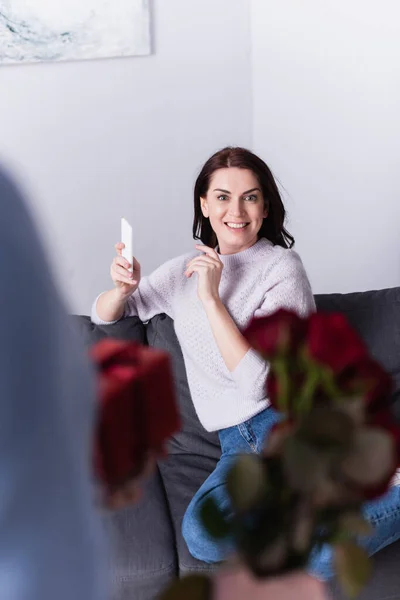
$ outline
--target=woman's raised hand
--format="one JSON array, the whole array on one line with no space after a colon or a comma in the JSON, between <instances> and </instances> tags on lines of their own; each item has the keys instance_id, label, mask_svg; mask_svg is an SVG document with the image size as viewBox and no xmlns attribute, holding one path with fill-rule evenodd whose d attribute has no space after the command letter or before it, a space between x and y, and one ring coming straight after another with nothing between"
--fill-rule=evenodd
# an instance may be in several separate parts
<instances>
[{"instance_id":1,"label":"woman's raised hand","mask_svg":"<svg viewBox=\"0 0 400 600\"><path fill-rule=\"evenodd\" d=\"M195 245L196 249L201 251L203 254L196 257L188 263L185 273L186 277L190 278L196 272L198 276L198 296L204 305L210 301L219 300L219 286L222 273L223 265L216 251L212 248L202 245Z\"/></svg>"},{"instance_id":2,"label":"woman's raised hand","mask_svg":"<svg viewBox=\"0 0 400 600\"><path fill-rule=\"evenodd\" d=\"M128 297L136 290L139 284L141 275L140 272L141 270L139 262L132 256L132 264L122 256L122 250L125 248L124 243L120 242L115 245L117 255L113 260L110 270L111 277L117 290L118 290L123 298ZM133 266L132 271L128 269Z\"/></svg>"}]
</instances>

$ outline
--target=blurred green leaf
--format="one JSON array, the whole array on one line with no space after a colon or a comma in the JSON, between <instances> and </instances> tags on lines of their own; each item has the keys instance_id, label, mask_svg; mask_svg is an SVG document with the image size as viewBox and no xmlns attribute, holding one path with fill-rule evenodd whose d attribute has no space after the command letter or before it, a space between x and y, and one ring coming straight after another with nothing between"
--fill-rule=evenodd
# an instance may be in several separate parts
<instances>
[{"instance_id":1,"label":"blurred green leaf","mask_svg":"<svg viewBox=\"0 0 400 600\"><path fill-rule=\"evenodd\" d=\"M217 539L221 539L227 537L231 532L231 528L224 515L219 508L212 497L206 499L201 508L200 515L204 526L211 536Z\"/></svg>"},{"instance_id":2,"label":"blurred green leaf","mask_svg":"<svg viewBox=\"0 0 400 600\"><path fill-rule=\"evenodd\" d=\"M368 556L365 550L361 548L351 541L347 541L335 545L335 551L334 560L337 576L344 592L351 598L355 598L366 584L371 574L371 564Z\"/></svg>"},{"instance_id":3,"label":"blurred green leaf","mask_svg":"<svg viewBox=\"0 0 400 600\"><path fill-rule=\"evenodd\" d=\"M294 510L294 518L292 523L291 540L291 548L297 553L301 554L306 552L310 547L313 533L315 526L315 520L312 508L309 502L305 501L298 503Z\"/></svg>"},{"instance_id":4,"label":"blurred green leaf","mask_svg":"<svg viewBox=\"0 0 400 600\"><path fill-rule=\"evenodd\" d=\"M315 447L295 435L285 441L283 455L283 464L289 487L298 492L313 493L324 485L324 482L327 478L329 464L328 457L321 452L316 451Z\"/></svg>"},{"instance_id":5,"label":"blurred green leaf","mask_svg":"<svg viewBox=\"0 0 400 600\"><path fill-rule=\"evenodd\" d=\"M307 414L313 406L314 396L320 382L320 369L319 365L309 360L306 356L307 364L306 362L307 367L304 371L304 380L302 385L298 391L298 397L294 408L297 415Z\"/></svg>"},{"instance_id":6,"label":"blurred green leaf","mask_svg":"<svg viewBox=\"0 0 400 600\"><path fill-rule=\"evenodd\" d=\"M290 507L280 502L280 498L273 494L269 494L260 508L246 515L245 518L234 518L235 538L239 551L243 555L249 560L256 560L258 555L285 533L290 525Z\"/></svg>"},{"instance_id":7,"label":"blurred green leaf","mask_svg":"<svg viewBox=\"0 0 400 600\"><path fill-rule=\"evenodd\" d=\"M386 431L368 426L356 432L350 453L344 459L341 464L342 473L353 482L357 485L369 487L378 486L392 473L395 450L393 438Z\"/></svg>"},{"instance_id":8,"label":"blurred green leaf","mask_svg":"<svg viewBox=\"0 0 400 600\"><path fill-rule=\"evenodd\" d=\"M320 379L322 388L327 396L332 399L336 399L342 395L341 389L338 386L335 376L334 372L328 367L324 365L320 365Z\"/></svg>"},{"instance_id":9,"label":"blurred green leaf","mask_svg":"<svg viewBox=\"0 0 400 600\"><path fill-rule=\"evenodd\" d=\"M290 402L291 383L291 379L288 372L288 362L285 356L277 356L270 361L270 370L274 372L278 380L279 396L277 400L279 411L286 412L289 408Z\"/></svg>"},{"instance_id":10,"label":"blurred green leaf","mask_svg":"<svg viewBox=\"0 0 400 600\"><path fill-rule=\"evenodd\" d=\"M370 522L367 521L363 516L361 512L349 511L342 515L339 520L339 524L340 528L350 535L363 536L370 535L373 533L374 529Z\"/></svg>"},{"instance_id":11,"label":"blurred green leaf","mask_svg":"<svg viewBox=\"0 0 400 600\"><path fill-rule=\"evenodd\" d=\"M363 397L359 397L349 398L345 396L343 397L341 396L335 399L335 408L340 411L344 413L350 417L356 426L362 425L365 421L366 404L365 403Z\"/></svg>"},{"instance_id":12,"label":"blurred green leaf","mask_svg":"<svg viewBox=\"0 0 400 600\"><path fill-rule=\"evenodd\" d=\"M267 479L266 470L262 459L259 455L251 454L246 454L238 457L228 474L226 484L234 509L239 512L248 510L263 498L267 485Z\"/></svg>"},{"instance_id":13,"label":"blurred green leaf","mask_svg":"<svg viewBox=\"0 0 400 600\"><path fill-rule=\"evenodd\" d=\"M355 425L352 419L342 411L328 406L318 406L313 408L303 421L300 430L300 435L304 438L311 442L324 447L332 445L342 447L349 444L355 431ZM317 448L313 451L317 453Z\"/></svg>"},{"instance_id":14,"label":"blurred green leaf","mask_svg":"<svg viewBox=\"0 0 400 600\"><path fill-rule=\"evenodd\" d=\"M175 581L162 593L158 600L212 600L212 582L206 575L191 575Z\"/></svg>"},{"instance_id":15,"label":"blurred green leaf","mask_svg":"<svg viewBox=\"0 0 400 600\"><path fill-rule=\"evenodd\" d=\"M259 553L253 562L256 566L257 572L273 572L282 569L287 560L289 550L287 537L285 535L281 535L272 543Z\"/></svg>"}]
</instances>

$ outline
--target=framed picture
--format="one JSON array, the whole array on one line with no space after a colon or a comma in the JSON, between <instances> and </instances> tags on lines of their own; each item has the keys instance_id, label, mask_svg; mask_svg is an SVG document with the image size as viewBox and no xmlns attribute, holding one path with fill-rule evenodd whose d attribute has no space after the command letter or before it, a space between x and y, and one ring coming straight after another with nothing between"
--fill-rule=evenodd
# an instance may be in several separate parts
<instances>
[{"instance_id":1,"label":"framed picture","mask_svg":"<svg viewBox=\"0 0 400 600\"><path fill-rule=\"evenodd\" d=\"M0 0L0 64L24 63L48 61L78 60L150 54L150 17L149 0Z\"/></svg>"}]
</instances>

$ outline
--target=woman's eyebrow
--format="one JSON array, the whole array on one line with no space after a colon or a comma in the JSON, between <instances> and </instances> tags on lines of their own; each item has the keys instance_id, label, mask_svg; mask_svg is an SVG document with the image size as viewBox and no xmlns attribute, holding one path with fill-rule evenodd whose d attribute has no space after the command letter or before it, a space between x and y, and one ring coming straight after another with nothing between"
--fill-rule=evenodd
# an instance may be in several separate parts
<instances>
[{"instance_id":1,"label":"woman's eyebrow","mask_svg":"<svg viewBox=\"0 0 400 600\"><path fill-rule=\"evenodd\" d=\"M254 187L256 188L253 188L247 191L243 192L243 194L241 195L249 194L254 191L261 191L258 187Z\"/></svg>"},{"instance_id":2,"label":"woman's eyebrow","mask_svg":"<svg viewBox=\"0 0 400 600\"><path fill-rule=\"evenodd\" d=\"M242 193L241 195L245 195L250 193L254 191L262 191L257 187L256 187ZM231 194L231 192L227 190L219 188L217 188L213 190L214 192L217 191L222 192L227 194Z\"/></svg>"}]
</instances>

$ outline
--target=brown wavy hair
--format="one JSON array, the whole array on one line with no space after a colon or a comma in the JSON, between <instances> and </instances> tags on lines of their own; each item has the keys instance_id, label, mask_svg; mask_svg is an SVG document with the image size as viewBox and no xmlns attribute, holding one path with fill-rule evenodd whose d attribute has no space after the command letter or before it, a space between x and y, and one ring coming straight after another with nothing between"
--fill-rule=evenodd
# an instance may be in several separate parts
<instances>
[{"instance_id":1,"label":"brown wavy hair","mask_svg":"<svg viewBox=\"0 0 400 600\"><path fill-rule=\"evenodd\" d=\"M277 185L269 168L263 160L245 148L237 147L227 147L215 153L207 160L197 178L194 189L194 207L193 238L208 246L215 247L217 240L209 220L202 214L200 198L205 197L208 191L212 175L217 169L233 167L251 170L257 178L260 185L265 203L268 210L268 216L264 219L258 235L259 238L263 237L269 240L274 244L290 249L294 244L294 238L284 227L286 213Z\"/></svg>"}]
</instances>

